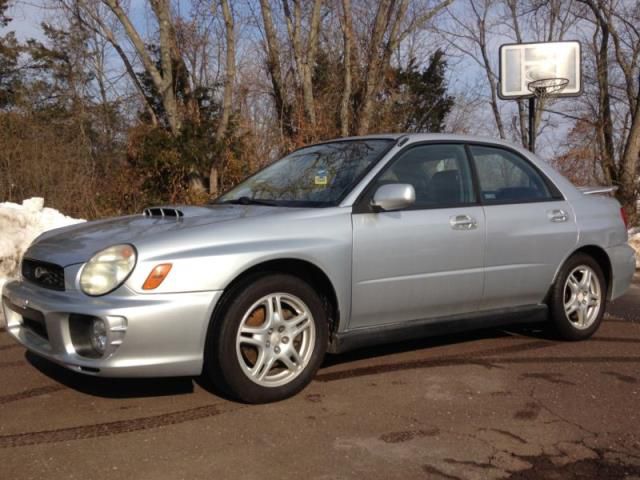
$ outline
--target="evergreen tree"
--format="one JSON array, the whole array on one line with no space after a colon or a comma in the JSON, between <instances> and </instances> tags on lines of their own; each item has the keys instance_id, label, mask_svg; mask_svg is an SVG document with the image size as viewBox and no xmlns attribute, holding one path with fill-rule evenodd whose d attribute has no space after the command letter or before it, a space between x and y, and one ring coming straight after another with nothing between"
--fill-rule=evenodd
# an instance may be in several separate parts
<instances>
[{"instance_id":1,"label":"evergreen tree","mask_svg":"<svg viewBox=\"0 0 640 480\"><path fill-rule=\"evenodd\" d=\"M8 109L14 104L19 93L21 82L19 64L19 57L21 52L21 48L15 36L14 32L10 32L5 35L0 37L0 109ZM9 6L9 0L0 0L0 28L4 28L9 25L12 19L8 17L6 13Z\"/></svg>"},{"instance_id":2,"label":"evergreen tree","mask_svg":"<svg viewBox=\"0 0 640 480\"><path fill-rule=\"evenodd\" d=\"M411 60L407 68L397 72L397 86L404 94L396 105L396 111L399 115L399 122L402 126L401 130L408 132L442 132L447 115L453 106L455 99L447 93L446 72L447 62L443 51L439 49L430 56L429 64L421 71L415 59Z\"/></svg>"}]
</instances>

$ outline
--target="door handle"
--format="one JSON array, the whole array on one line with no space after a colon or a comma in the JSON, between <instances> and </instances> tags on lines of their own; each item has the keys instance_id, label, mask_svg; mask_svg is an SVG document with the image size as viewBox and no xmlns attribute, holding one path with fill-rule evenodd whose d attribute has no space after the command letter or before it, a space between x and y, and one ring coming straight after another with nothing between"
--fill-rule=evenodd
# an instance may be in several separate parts
<instances>
[{"instance_id":1,"label":"door handle","mask_svg":"<svg viewBox=\"0 0 640 480\"><path fill-rule=\"evenodd\" d=\"M555 209L547 212L548 217L550 221L555 223L566 222L569 218L567 213L564 210L560 209Z\"/></svg>"},{"instance_id":2,"label":"door handle","mask_svg":"<svg viewBox=\"0 0 640 480\"><path fill-rule=\"evenodd\" d=\"M451 228L455 230L471 230L477 228L477 221L472 217L468 215L457 215L450 217L449 221Z\"/></svg>"}]
</instances>

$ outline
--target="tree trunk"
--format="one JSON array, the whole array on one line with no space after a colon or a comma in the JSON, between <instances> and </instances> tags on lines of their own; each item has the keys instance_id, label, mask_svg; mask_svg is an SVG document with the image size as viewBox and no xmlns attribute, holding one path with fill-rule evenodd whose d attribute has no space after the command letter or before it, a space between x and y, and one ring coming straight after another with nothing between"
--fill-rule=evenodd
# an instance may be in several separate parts
<instances>
[{"instance_id":1,"label":"tree trunk","mask_svg":"<svg viewBox=\"0 0 640 480\"><path fill-rule=\"evenodd\" d=\"M422 26L430 19L447 6L452 3L452 0L444 0L439 4L429 9L427 13L413 18L409 27L401 31L400 27L407 13L409 4L408 0L380 0L374 22L369 49L367 68L361 103L357 116L359 121L356 131L357 135L363 135L369 132L375 102L378 95L384 87L385 75L389 67L392 53L398 49L403 39L412 31ZM383 41L388 30L387 41Z\"/></svg>"},{"instance_id":2,"label":"tree trunk","mask_svg":"<svg viewBox=\"0 0 640 480\"><path fill-rule=\"evenodd\" d=\"M272 87L272 93L277 113L284 135L290 138L294 135L294 130L292 120L292 111L291 106L287 99L283 78L280 62L280 47L273 21L271 8L269 0L260 0L262 14L266 38L267 67L271 79Z\"/></svg>"},{"instance_id":3,"label":"tree trunk","mask_svg":"<svg viewBox=\"0 0 640 480\"><path fill-rule=\"evenodd\" d=\"M317 124L312 81L318 44L321 15L320 16L323 0L315 0L313 6L309 36L307 44L306 54L304 58L302 82L304 110L311 127L312 136L314 138Z\"/></svg>"},{"instance_id":4,"label":"tree trunk","mask_svg":"<svg viewBox=\"0 0 640 480\"><path fill-rule=\"evenodd\" d=\"M159 93L160 93L170 129L174 135L178 135L182 127L180 115L178 111L178 104L174 89L175 72L173 66L174 52L173 48L175 40L171 19L169 0L150 0L152 8L158 20L159 27L160 47L160 53L162 65L162 81L160 85Z\"/></svg>"},{"instance_id":5,"label":"tree trunk","mask_svg":"<svg viewBox=\"0 0 640 480\"><path fill-rule=\"evenodd\" d=\"M216 133L216 139L218 142L222 141L228 127L229 121L231 115L233 95L233 88L235 81L236 72L235 53L235 42L234 21L228 0L220 0L222 8L225 25L226 39L226 60L223 99L221 117Z\"/></svg>"},{"instance_id":6,"label":"tree trunk","mask_svg":"<svg viewBox=\"0 0 640 480\"><path fill-rule=\"evenodd\" d=\"M353 38L351 0L342 0L343 14L341 25L343 33L344 49L343 58L344 73L343 80L343 90L341 98L340 111L340 130L343 137L348 136L350 131L350 110L352 87L351 67Z\"/></svg>"},{"instance_id":7,"label":"tree trunk","mask_svg":"<svg viewBox=\"0 0 640 480\"><path fill-rule=\"evenodd\" d=\"M314 0L310 22L310 30L308 38L304 45L301 37L302 31L302 8L299 0L293 0L293 15L290 8L288 0L282 0L283 9L290 43L292 48L295 68L296 88L302 92L302 104L306 121L309 125L310 137L314 138L317 123L313 89L313 72L317 50L321 17L321 7L324 0Z\"/></svg>"},{"instance_id":8,"label":"tree trunk","mask_svg":"<svg viewBox=\"0 0 640 480\"><path fill-rule=\"evenodd\" d=\"M168 0L151 0L151 5L159 24L162 72L157 68L146 47L145 43L122 8L118 0L102 0L118 19L132 43L162 100L171 132L175 135L179 134L182 126L178 108L178 104L173 87L173 72L171 47L173 40L171 36L173 31Z\"/></svg>"},{"instance_id":9,"label":"tree trunk","mask_svg":"<svg viewBox=\"0 0 640 480\"><path fill-rule=\"evenodd\" d=\"M219 196L219 174L218 167L215 163L210 169L209 178L209 193L211 197L215 198Z\"/></svg>"},{"instance_id":10,"label":"tree trunk","mask_svg":"<svg viewBox=\"0 0 640 480\"><path fill-rule=\"evenodd\" d=\"M638 163L640 160L640 102L636 102L635 109L633 113L632 121L625 148L621 161L619 181L620 187L618 191L618 198L624 208L628 218L630 225L636 225L640 219L638 217L638 195L639 191L638 168ZM640 97L640 86L638 93Z\"/></svg>"},{"instance_id":11,"label":"tree trunk","mask_svg":"<svg viewBox=\"0 0 640 480\"><path fill-rule=\"evenodd\" d=\"M505 131L498 103L496 77L491 66L487 50L486 31L486 19L478 17L479 39L478 43L479 43L480 50L485 67L485 71L490 88L491 98L491 107L494 117L500 138L502 139L506 139Z\"/></svg>"},{"instance_id":12,"label":"tree trunk","mask_svg":"<svg viewBox=\"0 0 640 480\"><path fill-rule=\"evenodd\" d=\"M381 53L382 43L387 24L391 11L391 4L390 0L380 0L378 5L370 42L369 49L367 67L362 103L358 113L358 118L357 135L368 134L375 95L375 86L377 83L381 68L382 57Z\"/></svg>"},{"instance_id":13,"label":"tree trunk","mask_svg":"<svg viewBox=\"0 0 640 480\"><path fill-rule=\"evenodd\" d=\"M235 81L236 70L235 57L235 43L234 20L228 0L220 0L225 24L226 40L226 61L223 98L221 115L215 137L218 144L222 142L227 131L232 108L233 92L233 88ZM218 166L219 160L215 159L211 168L209 179L209 193L213 196L217 196L218 190Z\"/></svg>"}]
</instances>

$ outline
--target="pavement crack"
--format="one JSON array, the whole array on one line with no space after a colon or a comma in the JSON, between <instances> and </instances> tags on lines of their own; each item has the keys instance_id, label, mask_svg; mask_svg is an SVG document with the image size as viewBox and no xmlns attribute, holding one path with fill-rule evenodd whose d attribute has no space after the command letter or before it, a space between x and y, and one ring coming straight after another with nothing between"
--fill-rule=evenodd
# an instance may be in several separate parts
<instances>
[{"instance_id":1,"label":"pavement crack","mask_svg":"<svg viewBox=\"0 0 640 480\"><path fill-rule=\"evenodd\" d=\"M494 428L484 428L483 431L492 431L503 435L509 437L514 440L515 440L522 444L529 444L526 440L519 436L508 431L500 429Z\"/></svg>"},{"instance_id":2,"label":"pavement crack","mask_svg":"<svg viewBox=\"0 0 640 480\"><path fill-rule=\"evenodd\" d=\"M547 412L554 417L564 422L577 428L590 436L597 437L598 433L592 431L583 426L578 423L571 420L561 415L549 407L541 400L535 396L535 387L529 392L529 396L539 407Z\"/></svg>"}]
</instances>

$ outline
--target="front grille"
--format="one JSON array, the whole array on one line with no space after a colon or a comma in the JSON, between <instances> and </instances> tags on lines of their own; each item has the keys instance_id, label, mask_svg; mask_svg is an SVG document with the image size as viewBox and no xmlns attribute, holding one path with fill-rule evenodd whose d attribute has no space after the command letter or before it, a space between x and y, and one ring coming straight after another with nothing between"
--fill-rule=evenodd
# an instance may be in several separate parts
<instances>
[{"instance_id":1,"label":"front grille","mask_svg":"<svg viewBox=\"0 0 640 480\"><path fill-rule=\"evenodd\" d=\"M64 271L63 267L54 264L25 258L22 262L22 277L29 281L44 288L61 291L65 291Z\"/></svg>"}]
</instances>

